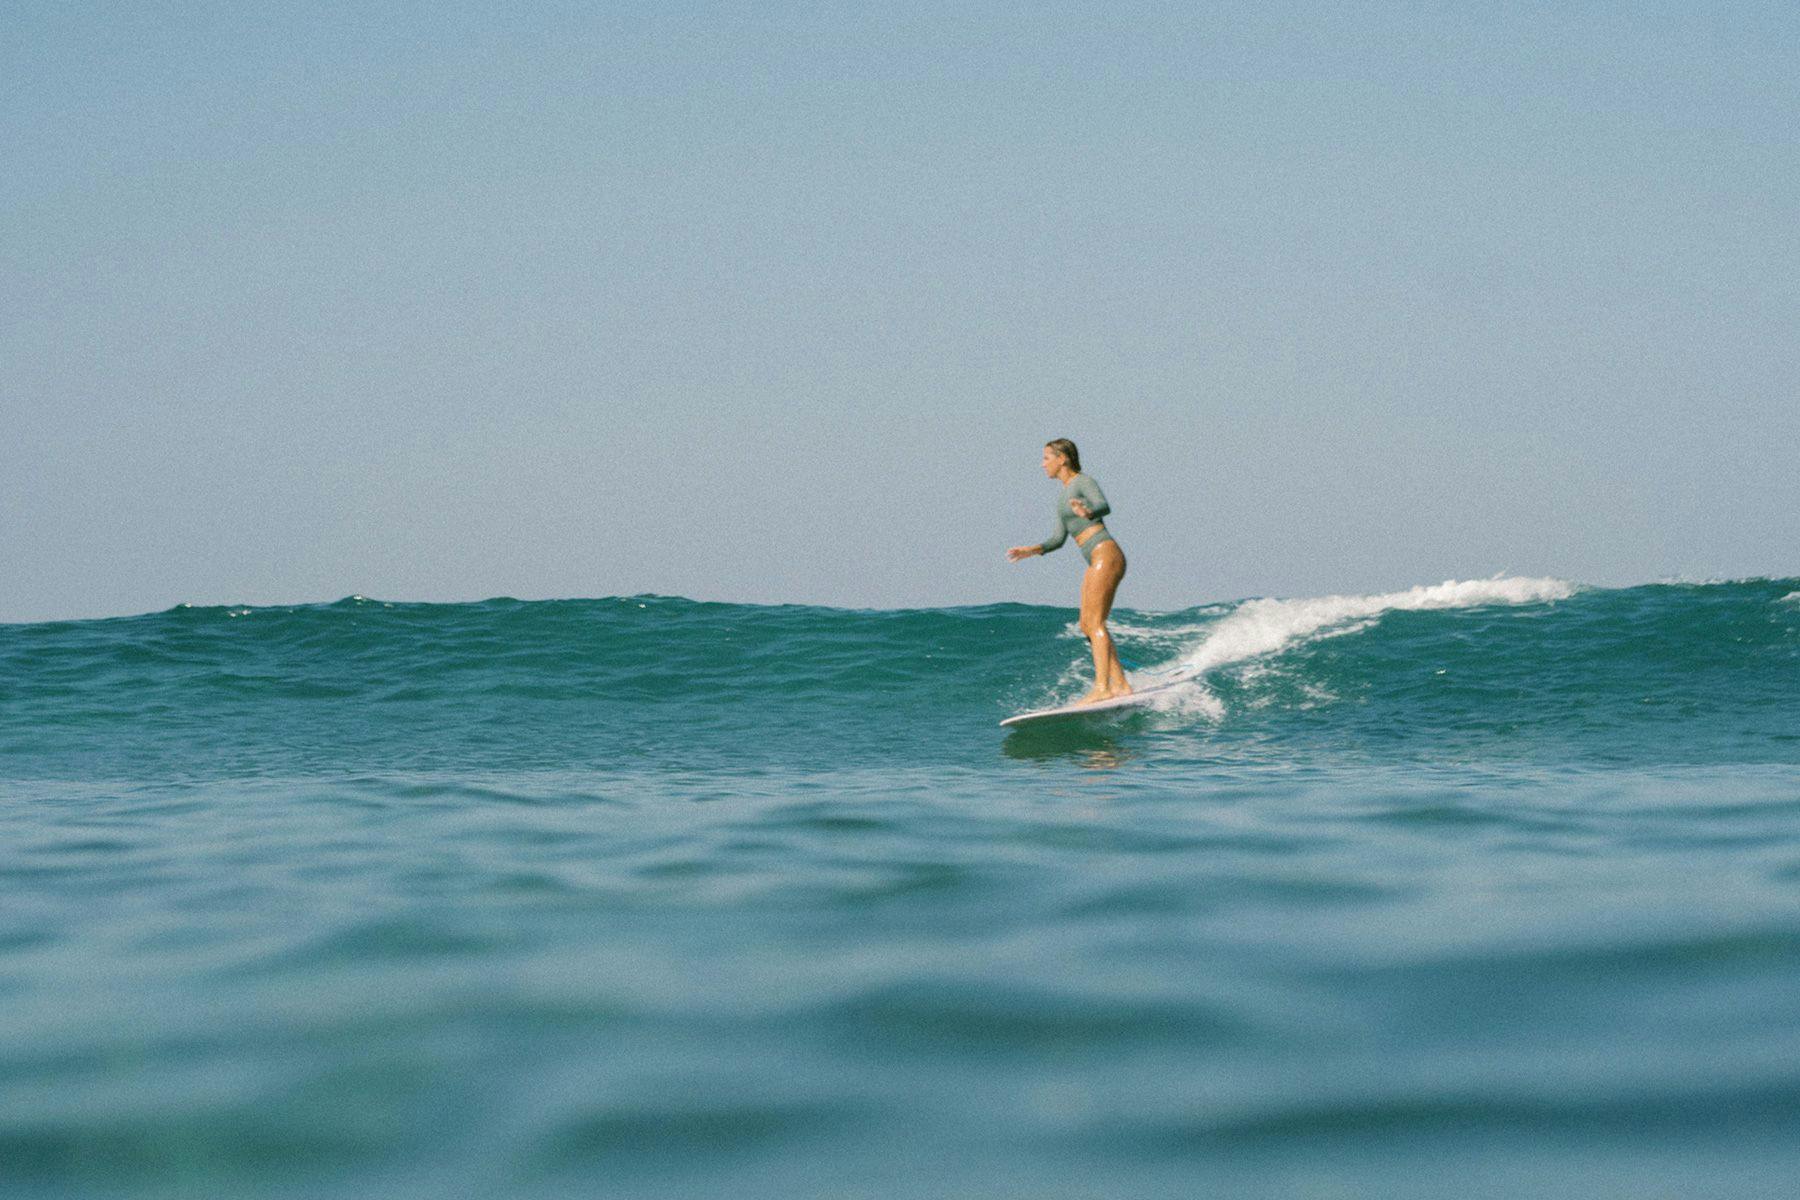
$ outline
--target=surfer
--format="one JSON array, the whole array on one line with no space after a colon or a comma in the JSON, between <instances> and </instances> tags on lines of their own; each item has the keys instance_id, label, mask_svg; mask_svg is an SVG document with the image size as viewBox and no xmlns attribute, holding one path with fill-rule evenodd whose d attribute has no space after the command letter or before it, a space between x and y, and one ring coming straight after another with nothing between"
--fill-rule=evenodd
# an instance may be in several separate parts
<instances>
[{"instance_id":1,"label":"surfer","mask_svg":"<svg viewBox=\"0 0 1800 1200\"><path fill-rule=\"evenodd\" d=\"M1095 687L1077 703L1084 704L1132 694L1106 625L1118 586L1128 566L1123 551L1100 521L1111 509L1095 480L1081 472L1078 449L1070 439L1060 438L1045 444L1041 464L1046 475L1064 484L1055 508L1057 525L1051 537L1040 544L1011 547L1007 552L1009 562L1056 551L1072 533L1088 564L1082 581L1079 626L1091 645L1095 670Z\"/></svg>"}]
</instances>

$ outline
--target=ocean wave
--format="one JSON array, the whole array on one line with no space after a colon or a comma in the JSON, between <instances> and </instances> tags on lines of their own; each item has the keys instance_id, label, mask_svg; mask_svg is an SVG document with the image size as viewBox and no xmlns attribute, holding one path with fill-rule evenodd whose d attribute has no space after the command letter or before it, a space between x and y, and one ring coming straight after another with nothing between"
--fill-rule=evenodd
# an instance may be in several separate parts
<instances>
[{"instance_id":1,"label":"ocean wave","mask_svg":"<svg viewBox=\"0 0 1800 1200\"><path fill-rule=\"evenodd\" d=\"M1195 686L1175 692L1156 706L1165 711L1183 711L1215 722L1224 718L1226 706L1204 677L1219 669L1274 657L1310 641L1361 632L1389 612L1443 611L1501 605L1517 606L1565 601L1576 593L1576 585L1559 579L1536 577L1496 577L1491 579L1443 582L1390 593L1286 599L1248 599L1213 621L1151 632L1124 625L1120 632L1166 638L1172 635L1191 639L1171 661L1139 673L1148 687L1189 678ZM1308 704L1329 701L1332 693L1316 684L1303 688ZM1252 679L1257 673L1252 666L1246 670Z\"/></svg>"},{"instance_id":2,"label":"ocean wave","mask_svg":"<svg viewBox=\"0 0 1800 1200\"><path fill-rule=\"evenodd\" d=\"M1517 577L1469 581L1452 581L1390 593L1371 595L1335 595L1303 599L1250 599L1208 629L1200 641L1170 673L1199 675L1228 664L1275 654L1308 639L1357 632L1386 612L1450 610L1496 605L1516 606L1566 600L1575 593L1575 585L1558 579Z\"/></svg>"},{"instance_id":3,"label":"ocean wave","mask_svg":"<svg viewBox=\"0 0 1800 1200\"><path fill-rule=\"evenodd\" d=\"M327 760L360 769L388 762L678 763L697 768L750 760L909 761L925 746L985 744L997 719L1081 693L1092 662L1067 609L1011 604L889 611L729 604L640 596L590 600L431 604L346 598L317 606L185 608L128 619L0 627L0 756L46 778L110 761L120 772L142 768L304 770ZM1791 722L1800 670L1800 582L1794 579L1607 589L1546 577L1511 576L1440 583L1383 593L1252 599L1160 613L1120 610L1112 629L1136 685L1186 680L1167 694L1149 727L1210 751L1298 738L1386 754L1564 753L1613 756L1726 754L1748 761L1790 761L1800 750Z\"/></svg>"}]
</instances>

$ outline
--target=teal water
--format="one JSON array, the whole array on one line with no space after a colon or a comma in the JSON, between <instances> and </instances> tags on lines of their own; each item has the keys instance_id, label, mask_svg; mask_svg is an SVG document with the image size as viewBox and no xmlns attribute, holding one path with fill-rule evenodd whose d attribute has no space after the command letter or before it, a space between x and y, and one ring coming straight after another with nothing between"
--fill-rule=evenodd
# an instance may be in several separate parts
<instances>
[{"instance_id":1,"label":"teal water","mask_svg":"<svg viewBox=\"0 0 1800 1200\"><path fill-rule=\"evenodd\" d=\"M432 605L361 600L281 608L190 608L113 620L0 627L0 1196L416 1197L1475 1196L1788 1196L1800 1171L1800 580L1586 589L1549 580L1495 579L1379 596L1255 601L1114 617L1122 651L1144 680L1201 672L1157 711L1033 732L997 729L1001 717L1078 694L1085 651L1067 610L1014 606L884 612L710 604L665 597Z\"/></svg>"}]
</instances>

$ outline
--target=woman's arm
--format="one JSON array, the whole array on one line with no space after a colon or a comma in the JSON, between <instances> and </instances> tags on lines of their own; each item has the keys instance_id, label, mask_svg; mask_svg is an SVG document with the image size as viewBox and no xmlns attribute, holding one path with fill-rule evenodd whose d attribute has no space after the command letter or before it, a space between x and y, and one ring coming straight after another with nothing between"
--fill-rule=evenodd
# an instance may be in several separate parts
<instances>
[{"instance_id":1,"label":"woman's arm","mask_svg":"<svg viewBox=\"0 0 1800 1200\"><path fill-rule=\"evenodd\" d=\"M1084 475L1076 482L1074 498L1080 499L1086 511L1076 514L1091 520L1099 520L1111 512L1110 507L1097 483L1090 477Z\"/></svg>"},{"instance_id":2,"label":"woman's arm","mask_svg":"<svg viewBox=\"0 0 1800 1200\"><path fill-rule=\"evenodd\" d=\"M1059 519L1058 523L1050 539L1036 545L1014 546L1007 551L1009 561L1017 562L1026 557L1039 556L1049 553L1060 547L1067 538L1066 528Z\"/></svg>"}]
</instances>

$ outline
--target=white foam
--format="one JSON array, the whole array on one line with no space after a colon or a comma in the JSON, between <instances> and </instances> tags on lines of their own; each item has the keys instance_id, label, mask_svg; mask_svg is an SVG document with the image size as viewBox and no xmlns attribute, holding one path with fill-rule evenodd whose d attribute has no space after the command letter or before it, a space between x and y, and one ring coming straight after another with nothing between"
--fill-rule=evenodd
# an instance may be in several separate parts
<instances>
[{"instance_id":1,"label":"white foam","mask_svg":"<svg viewBox=\"0 0 1800 1200\"><path fill-rule=\"evenodd\" d=\"M1800 591L1796 591L1787 594L1780 598L1779 603L1800 603Z\"/></svg>"},{"instance_id":2,"label":"white foam","mask_svg":"<svg viewBox=\"0 0 1800 1200\"><path fill-rule=\"evenodd\" d=\"M1558 579L1514 577L1449 582L1386 594L1295 599L1260 599L1247 601L1208 628L1199 645L1187 653L1167 674L1201 674L1225 665L1274 654L1303 641L1354 632L1366 627L1386 612L1454 609L1496 605L1517 605L1562 600L1573 594L1575 586Z\"/></svg>"},{"instance_id":3,"label":"white foam","mask_svg":"<svg viewBox=\"0 0 1800 1200\"><path fill-rule=\"evenodd\" d=\"M1218 668L1270 656L1306 641L1351 634L1372 626L1384 613L1540 603L1566 599L1575 593L1575 585L1554 578L1500 577L1482 580L1452 581L1377 595L1340 595L1295 599L1258 599L1245 601L1214 622L1160 629L1112 623L1113 633L1137 640L1160 640L1176 636L1199 639L1198 643L1167 664L1131 673L1136 687L1145 688L1191 678L1194 687L1174 689L1148 706L1165 711L1183 711L1215 722L1224 718L1225 705L1200 677ZM1059 689L1085 678L1086 660L1076 660L1058 683ZM1307 687L1308 705L1328 702L1332 696L1322 689ZM1072 623L1064 632L1066 636L1081 637L1078 626Z\"/></svg>"}]
</instances>

